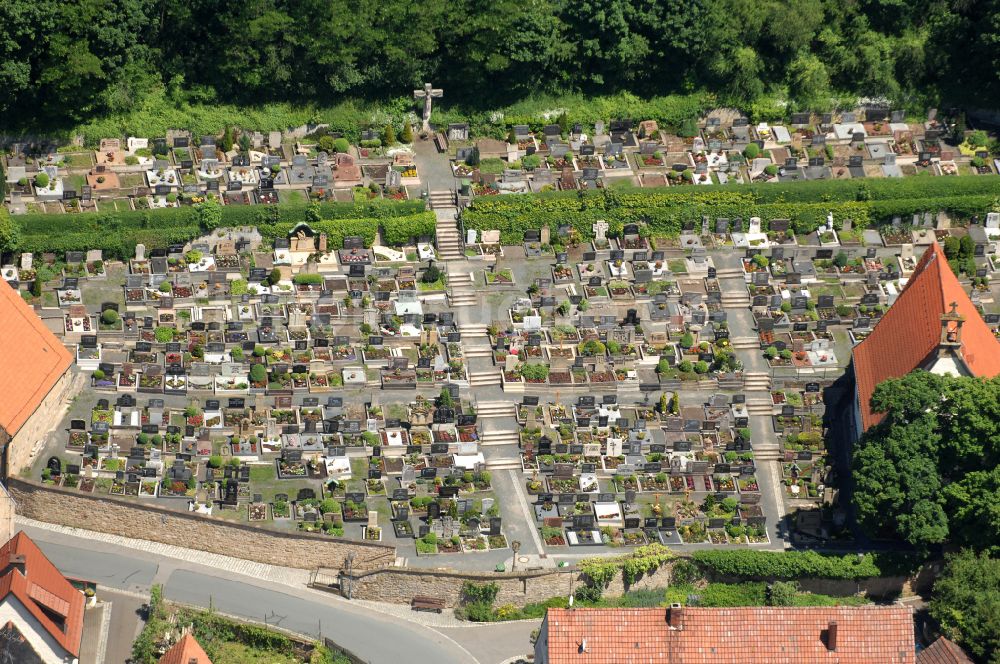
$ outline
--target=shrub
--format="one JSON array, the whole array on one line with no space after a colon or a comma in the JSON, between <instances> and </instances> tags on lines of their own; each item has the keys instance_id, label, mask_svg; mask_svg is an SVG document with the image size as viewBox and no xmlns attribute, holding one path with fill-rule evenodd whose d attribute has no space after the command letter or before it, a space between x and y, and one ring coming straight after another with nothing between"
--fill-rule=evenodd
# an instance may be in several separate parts
<instances>
[{"instance_id":1,"label":"shrub","mask_svg":"<svg viewBox=\"0 0 1000 664\"><path fill-rule=\"evenodd\" d=\"M691 348L694 344L694 339L693 335L689 332L685 332L682 337L680 341L680 345L685 349Z\"/></svg>"},{"instance_id":2,"label":"shrub","mask_svg":"<svg viewBox=\"0 0 1000 664\"><path fill-rule=\"evenodd\" d=\"M324 280L322 275L314 273L299 273L293 279L293 283L305 285L322 285Z\"/></svg>"},{"instance_id":3,"label":"shrub","mask_svg":"<svg viewBox=\"0 0 1000 664\"><path fill-rule=\"evenodd\" d=\"M756 158L760 155L760 148L758 144L754 143L749 143L743 152L744 156L749 160Z\"/></svg>"},{"instance_id":4,"label":"shrub","mask_svg":"<svg viewBox=\"0 0 1000 664\"><path fill-rule=\"evenodd\" d=\"M266 382L267 376L266 368L261 364L254 364L251 368L249 374L250 379L253 383L260 384Z\"/></svg>"},{"instance_id":5,"label":"shrub","mask_svg":"<svg viewBox=\"0 0 1000 664\"><path fill-rule=\"evenodd\" d=\"M436 283L441 277L441 270L433 263L423 272L422 281L425 283Z\"/></svg>"},{"instance_id":6,"label":"shrub","mask_svg":"<svg viewBox=\"0 0 1000 664\"><path fill-rule=\"evenodd\" d=\"M209 468L217 469L222 467L223 459L221 455L213 455L209 457L207 464Z\"/></svg>"},{"instance_id":7,"label":"shrub","mask_svg":"<svg viewBox=\"0 0 1000 664\"><path fill-rule=\"evenodd\" d=\"M396 137L395 130L392 124L390 123L385 126L383 134L383 142L385 146L393 146L396 142Z\"/></svg>"},{"instance_id":8,"label":"shrub","mask_svg":"<svg viewBox=\"0 0 1000 664\"><path fill-rule=\"evenodd\" d=\"M699 361L694 364L694 369L695 373L700 374L706 374L709 370L709 364L704 361Z\"/></svg>"},{"instance_id":9,"label":"shrub","mask_svg":"<svg viewBox=\"0 0 1000 664\"><path fill-rule=\"evenodd\" d=\"M267 285L272 286L278 284L281 280L281 273L279 268L273 268L270 272L267 279Z\"/></svg>"},{"instance_id":10,"label":"shrub","mask_svg":"<svg viewBox=\"0 0 1000 664\"><path fill-rule=\"evenodd\" d=\"M170 293L172 288L169 280L165 280L160 283L158 288L160 292L165 293Z\"/></svg>"},{"instance_id":11,"label":"shrub","mask_svg":"<svg viewBox=\"0 0 1000 664\"><path fill-rule=\"evenodd\" d=\"M408 120L404 120L402 131L400 137L400 142L407 144L412 143L413 139L413 135L412 126Z\"/></svg>"},{"instance_id":12,"label":"shrub","mask_svg":"<svg viewBox=\"0 0 1000 664\"><path fill-rule=\"evenodd\" d=\"M105 377L105 373L102 369L97 369L92 374L94 379L99 380L103 380Z\"/></svg>"},{"instance_id":13,"label":"shrub","mask_svg":"<svg viewBox=\"0 0 1000 664\"><path fill-rule=\"evenodd\" d=\"M49 186L50 180L49 175L44 172L39 172L34 179L36 187L41 188L45 188Z\"/></svg>"},{"instance_id":14,"label":"shrub","mask_svg":"<svg viewBox=\"0 0 1000 664\"><path fill-rule=\"evenodd\" d=\"M325 135L320 137L317 143L320 150L328 153L335 152L334 138L329 135Z\"/></svg>"},{"instance_id":15,"label":"shrub","mask_svg":"<svg viewBox=\"0 0 1000 664\"><path fill-rule=\"evenodd\" d=\"M795 551L777 552L742 550L697 550L692 553L692 560L706 571L720 575L751 579L791 579L804 578L859 579L880 576L897 565L893 564L900 554L870 554L827 555L812 551ZM884 573L883 567L889 568Z\"/></svg>"},{"instance_id":16,"label":"shrub","mask_svg":"<svg viewBox=\"0 0 1000 664\"><path fill-rule=\"evenodd\" d=\"M349 141L345 138L338 138L333 141L333 151L340 153L345 153L349 152L350 148Z\"/></svg>"},{"instance_id":17,"label":"shrub","mask_svg":"<svg viewBox=\"0 0 1000 664\"><path fill-rule=\"evenodd\" d=\"M693 370L693 366L691 361L687 360L683 360L678 366L679 370L683 373L689 373Z\"/></svg>"},{"instance_id":18,"label":"shrub","mask_svg":"<svg viewBox=\"0 0 1000 664\"><path fill-rule=\"evenodd\" d=\"M772 177L778 174L778 166L774 164L770 164L764 167L764 172L765 174Z\"/></svg>"},{"instance_id":19,"label":"shrub","mask_svg":"<svg viewBox=\"0 0 1000 664\"><path fill-rule=\"evenodd\" d=\"M101 318L104 323L108 325L113 325L119 322L119 316L118 312L112 309L107 309L101 314Z\"/></svg>"},{"instance_id":20,"label":"shrub","mask_svg":"<svg viewBox=\"0 0 1000 664\"><path fill-rule=\"evenodd\" d=\"M174 337L175 328L167 327L157 327L154 332L154 337L157 342L162 343L167 343L172 341Z\"/></svg>"},{"instance_id":21,"label":"shrub","mask_svg":"<svg viewBox=\"0 0 1000 664\"><path fill-rule=\"evenodd\" d=\"M766 359L773 359L777 357L778 352L776 346L769 346L764 352Z\"/></svg>"}]
</instances>

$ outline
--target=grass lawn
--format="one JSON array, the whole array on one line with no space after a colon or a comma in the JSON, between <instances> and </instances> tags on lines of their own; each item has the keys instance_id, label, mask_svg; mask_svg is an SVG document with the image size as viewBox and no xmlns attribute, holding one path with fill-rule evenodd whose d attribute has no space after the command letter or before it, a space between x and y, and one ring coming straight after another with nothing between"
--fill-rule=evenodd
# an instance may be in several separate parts
<instances>
[{"instance_id":1,"label":"grass lawn","mask_svg":"<svg viewBox=\"0 0 1000 664\"><path fill-rule=\"evenodd\" d=\"M672 259L668 261L668 267L671 272L675 274L686 274L686 265L684 259Z\"/></svg>"},{"instance_id":2,"label":"grass lawn","mask_svg":"<svg viewBox=\"0 0 1000 664\"><path fill-rule=\"evenodd\" d=\"M300 203L305 201L305 196L303 191L299 190L281 190L279 193L279 201L284 204L295 203Z\"/></svg>"}]
</instances>

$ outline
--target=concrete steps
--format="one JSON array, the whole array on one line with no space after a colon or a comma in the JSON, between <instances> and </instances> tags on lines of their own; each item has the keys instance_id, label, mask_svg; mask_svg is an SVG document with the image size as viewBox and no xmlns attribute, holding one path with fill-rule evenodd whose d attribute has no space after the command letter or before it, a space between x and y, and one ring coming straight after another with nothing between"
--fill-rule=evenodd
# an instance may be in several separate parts
<instances>
[{"instance_id":1,"label":"concrete steps","mask_svg":"<svg viewBox=\"0 0 1000 664\"><path fill-rule=\"evenodd\" d=\"M464 356L469 359L480 358L490 358L492 355L492 349L486 345L481 346L464 346Z\"/></svg>"},{"instance_id":2,"label":"concrete steps","mask_svg":"<svg viewBox=\"0 0 1000 664\"><path fill-rule=\"evenodd\" d=\"M771 377L769 373L761 372L749 372L744 374L744 382L746 391L770 391L771 387Z\"/></svg>"},{"instance_id":3,"label":"concrete steps","mask_svg":"<svg viewBox=\"0 0 1000 664\"><path fill-rule=\"evenodd\" d=\"M520 458L503 458L501 459L495 459L487 460L486 465L488 469L492 471L503 470L510 470L521 471L522 469Z\"/></svg>"},{"instance_id":4,"label":"concrete steps","mask_svg":"<svg viewBox=\"0 0 1000 664\"><path fill-rule=\"evenodd\" d=\"M482 434L479 445L484 446L519 445L519 434L514 431L488 431Z\"/></svg>"},{"instance_id":5,"label":"concrete steps","mask_svg":"<svg viewBox=\"0 0 1000 664\"><path fill-rule=\"evenodd\" d=\"M456 208L456 201L455 192L451 190L432 190L429 195L429 201L431 209L438 210L436 209Z\"/></svg>"},{"instance_id":6,"label":"concrete steps","mask_svg":"<svg viewBox=\"0 0 1000 664\"><path fill-rule=\"evenodd\" d=\"M501 373L497 368L492 370L488 370L469 373L469 381L470 387L476 387L496 385L498 386L502 384Z\"/></svg>"},{"instance_id":7,"label":"concrete steps","mask_svg":"<svg viewBox=\"0 0 1000 664\"><path fill-rule=\"evenodd\" d=\"M759 350L760 344L758 337L748 336L742 337L734 337L730 340L733 348L739 350Z\"/></svg>"},{"instance_id":8,"label":"concrete steps","mask_svg":"<svg viewBox=\"0 0 1000 664\"><path fill-rule=\"evenodd\" d=\"M516 417L516 410L514 404L510 402L502 401L491 402L486 401L476 403L476 411L478 418Z\"/></svg>"},{"instance_id":9,"label":"concrete steps","mask_svg":"<svg viewBox=\"0 0 1000 664\"><path fill-rule=\"evenodd\" d=\"M770 403L759 402L759 403L746 403L747 412L751 415L764 415L769 416L774 414L775 406Z\"/></svg>"},{"instance_id":10,"label":"concrete steps","mask_svg":"<svg viewBox=\"0 0 1000 664\"><path fill-rule=\"evenodd\" d=\"M729 292L731 293L723 292L721 296L721 302L724 308L733 308L750 307L751 303L749 296L746 292L741 293Z\"/></svg>"},{"instance_id":11,"label":"concrete steps","mask_svg":"<svg viewBox=\"0 0 1000 664\"><path fill-rule=\"evenodd\" d=\"M716 274L716 278L722 280L720 279L735 278L743 278L743 273L741 269L737 268L730 268L718 269L717 267Z\"/></svg>"},{"instance_id":12,"label":"concrete steps","mask_svg":"<svg viewBox=\"0 0 1000 664\"><path fill-rule=\"evenodd\" d=\"M755 462L761 463L768 462L775 462L781 460L783 457L780 449L777 444L770 444L772 445L753 446L754 456Z\"/></svg>"}]
</instances>

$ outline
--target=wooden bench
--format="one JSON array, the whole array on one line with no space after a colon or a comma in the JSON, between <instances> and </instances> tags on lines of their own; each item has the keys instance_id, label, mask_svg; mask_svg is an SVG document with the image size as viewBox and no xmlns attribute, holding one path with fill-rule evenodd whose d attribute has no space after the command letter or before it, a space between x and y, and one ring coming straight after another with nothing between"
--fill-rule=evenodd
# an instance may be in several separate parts
<instances>
[{"instance_id":1,"label":"wooden bench","mask_svg":"<svg viewBox=\"0 0 1000 664\"><path fill-rule=\"evenodd\" d=\"M411 601L411 609L415 611L419 610L430 611L441 613L445 607L445 601L439 598L424 596L414 596Z\"/></svg>"}]
</instances>

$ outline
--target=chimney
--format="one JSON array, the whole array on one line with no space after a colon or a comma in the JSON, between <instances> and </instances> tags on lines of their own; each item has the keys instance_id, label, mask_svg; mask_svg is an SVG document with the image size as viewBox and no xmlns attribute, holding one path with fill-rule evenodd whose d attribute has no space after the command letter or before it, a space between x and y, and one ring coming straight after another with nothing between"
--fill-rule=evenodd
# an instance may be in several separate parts
<instances>
[{"instance_id":1,"label":"chimney","mask_svg":"<svg viewBox=\"0 0 1000 664\"><path fill-rule=\"evenodd\" d=\"M827 634L827 640L826 644L827 650L833 652L837 650L837 634L838 626L836 621L831 621L828 623Z\"/></svg>"},{"instance_id":2,"label":"chimney","mask_svg":"<svg viewBox=\"0 0 1000 664\"><path fill-rule=\"evenodd\" d=\"M2 574L5 575L13 568L18 570L22 576L26 576L26 560L24 555L11 553Z\"/></svg>"},{"instance_id":3,"label":"chimney","mask_svg":"<svg viewBox=\"0 0 1000 664\"><path fill-rule=\"evenodd\" d=\"M682 629L682 617L683 617L681 604L677 603L672 603L667 611L667 620L668 624L671 629Z\"/></svg>"}]
</instances>

